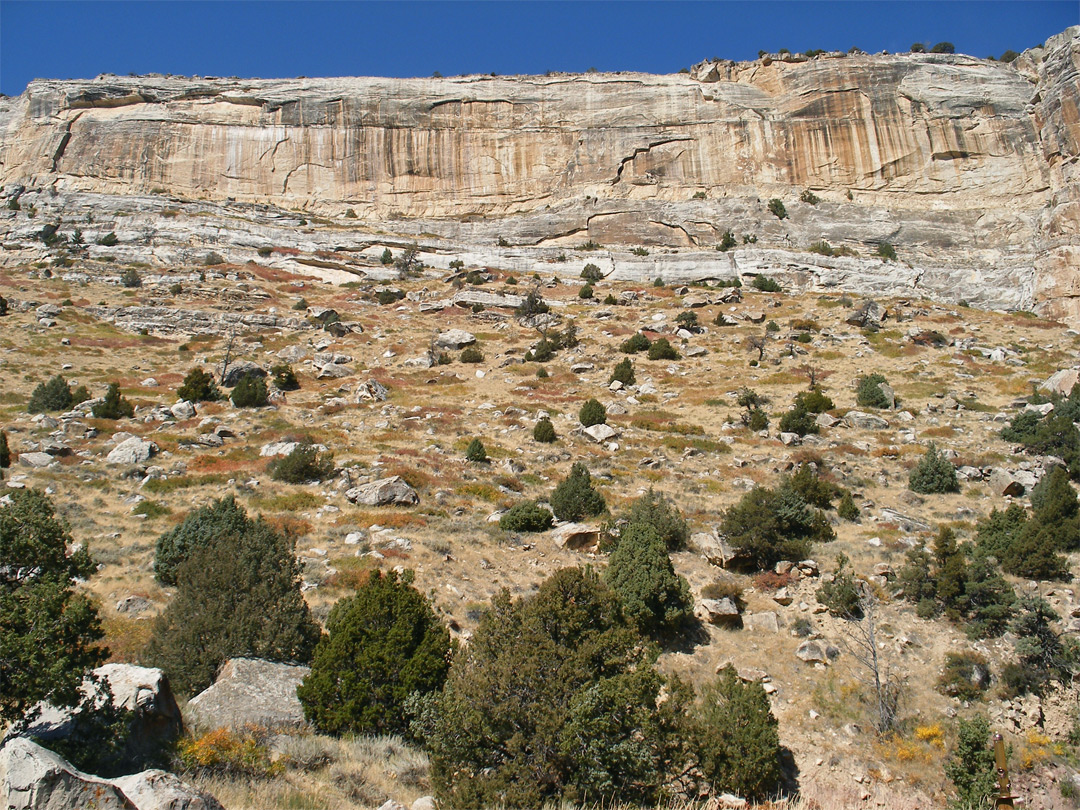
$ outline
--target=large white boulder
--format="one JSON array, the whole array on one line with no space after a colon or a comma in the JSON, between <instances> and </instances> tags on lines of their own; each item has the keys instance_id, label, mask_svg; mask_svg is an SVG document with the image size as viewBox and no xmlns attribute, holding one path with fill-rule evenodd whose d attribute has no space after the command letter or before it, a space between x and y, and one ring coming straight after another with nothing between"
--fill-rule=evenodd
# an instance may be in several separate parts
<instances>
[{"instance_id":1,"label":"large white boulder","mask_svg":"<svg viewBox=\"0 0 1080 810\"><path fill-rule=\"evenodd\" d=\"M241 729L247 725L263 726L271 729L300 728L307 725L302 707L296 695L297 686L310 671L310 667L246 658L234 658L226 663L212 685L189 701L187 708L189 722L194 727L207 730L223 727Z\"/></svg>"},{"instance_id":2,"label":"large white boulder","mask_svg":"<svg viewBox=\"0 0 1080 810\"><path fill-rule=\"evenodd\" d=\"M419 497L415 490L400 476L392 476L347 490L345 494L348 500L359 505L373 506L396 505L416 505L419 501Z\"/></svg>"},{"instance_id":3,"label":"large white boulder","mask_svg":"<svg viewBox=\"0 0 1080 810\"><path fill-rule=\"evenodd\" d=\"M158 451L158 447L154 442L141 439L137 435L125 440L115 447L108 455L106 459L107 463L123 465L135 465L145 463Z\"/></svg>"}]
</instances>

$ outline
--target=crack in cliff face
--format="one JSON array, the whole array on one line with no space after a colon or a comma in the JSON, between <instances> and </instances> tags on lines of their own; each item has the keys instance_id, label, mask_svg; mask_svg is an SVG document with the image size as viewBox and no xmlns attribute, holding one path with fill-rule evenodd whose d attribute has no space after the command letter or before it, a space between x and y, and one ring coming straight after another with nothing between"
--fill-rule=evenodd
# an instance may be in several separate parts
<instances>
[{"instance_id":1,"label":"crack in cliff face","mask_svg":"<svg viewBox=\"0 0 1080 810\"><path fill-rule=\"evenodd\" d=\"M58 173L58 165L70 141L72 134L71 130L74 123L84 114L80 112L70 119L66 124L59 143L52 156L51 163L51 173Z\"/></svg>"},{"instance_id":2,"label":"crack in cliff face","mask_svg":"<svg viewBox=\"0 0 1080 810\"><path fill-rule=\"evenodd\" d=\"M691 142L695 140L693 137L685 136L681 137L672 137L649 143L647 146L635 148L631 155L621 159L614 178L611 185L617 185L621 180L623 171L626 164L632 161L642 154L647 154L653 149L657 147L676 142Z\"/></svg>"}]
</instances>

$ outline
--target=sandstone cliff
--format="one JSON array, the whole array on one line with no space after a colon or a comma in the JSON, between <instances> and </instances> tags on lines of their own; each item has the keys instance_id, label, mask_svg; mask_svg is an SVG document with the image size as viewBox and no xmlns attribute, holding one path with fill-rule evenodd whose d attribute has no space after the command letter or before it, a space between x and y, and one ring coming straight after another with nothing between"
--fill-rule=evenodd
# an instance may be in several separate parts
<instances>
[{"instance_id":1,"label":"sandstone cliff","mask_svg":"<svg viewBox=\"0 0 1080 810\"><path fill-rule=\"evenodd\" d=\"M867 255L878 240L896 244L909 267L884 271L883 286L948 297L959 287L974 288L986 305L1041 309L1072 320L1080 317L1077 234L1080 216L1078 84L1080 28L1072 28L1008 65L958 55L845 55L698 64L689 75L603 74L396 80L372 78L269 80L106 76L90 81L36 81L18 98L0 100L0 177L7 194L49 192L43 204L86 205L92 194L131 199L158 190L184 201L255 203L332 218L353 209L363 222L438 236L459 246L490 245L501 237L522 248L564 247L591 239L609 246L644 245L680 249L685 262L685 250L711 249L727 228L759 236L759 246L793 256L753 253L694 260L702 274L792 269L809 274L806 286L827 284L801 250L822 237ZM824 266L831 279L854 273L871 287L880 262ZM792 215L781 223L764 211L765 199L784 198ZM823 200L817 207L796 202L806 188ZM632 275L636 271L614 255L615 272ZM658 256L642 273L668 269ZM27 224L8 221L8 240Z\"/></svg>"}]
</instances>

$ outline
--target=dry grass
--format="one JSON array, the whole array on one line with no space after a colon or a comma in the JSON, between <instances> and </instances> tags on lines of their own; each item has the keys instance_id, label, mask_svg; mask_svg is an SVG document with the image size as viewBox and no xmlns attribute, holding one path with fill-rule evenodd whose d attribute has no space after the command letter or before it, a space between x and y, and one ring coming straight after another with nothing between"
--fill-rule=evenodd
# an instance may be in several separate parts
<instances>
[{"instance_id":1,"label":"dry grass","mask_svg":"<svg viewBox=\"0 0 1080 810\"><path fill-rule=\"evenodd\" d=\"M264 410L236 411L227 401L200 405L198 417L183 424L102 421L96 438L64 437L79 454L52 470L12 469L30 485L52 487L77 540L89 540L104 567L86 586L105 607L134 592L165 602L151 579L155 538L193 507L230 492L309 547L325 547L334 575L309 567L309 601L320 616L377 568L407 565L446 619L474 630L476 609L502 587L526 594L557 568L605 561L559 548L544 534L518 546L485 519L496 507L524 498L546 498L573 461L585 461L616 512L651 484L668 493L689 516L692 531L712 531L749 482L773 486L787 465L813 459L870 505L859 524L840 523L836 542L813 552L825 564L842 550L862 575L882 561L899 566L910 534L877 519L885 506L936 523L976 520L1000 503L983 484L970 484L964 495L928 497L921 506L903 501L908 466L924 449L900 443L903 428L958 451L960 462L983 466L1011 463L1011 447L995 435L1000 426L973 410L925 415L921 409L942 393L996 412L1024 394L1071 343L1032 319L966 311L964 324L931 304L902 330L980 325L979 344L1024 347L1025 366L991 364L944 349L914 348L898 328L864 336L841 322L847 310L813 297L761 296L748 290L744 312L777 298L784 305L768 311L776 321L814 320L826 348L809 347L840 413L854 406L854 377L880 370L916 418L879 433L833 428L799 448L783 446L776 437L776 419L807 381L797 370L808 358L776 358L775 343L761 368L749 369L741 340L762 328L745 324L694 338L709 354L668 363L634 360L639 382L652 382L658 393L629 399L606 389L621 341L677 302L671 289L654 291L659 301L615 309L617 321L598 321L574 300L575 285L558 286L549 295L571 302L583 344L545 364L552 376L538 381L534 363L497 367L503 358L518 358L537 336L508 319L505 329L473 321L468 311L421 315L410 301L402 313L360 304L360 293L307 279L303 291L281 288L294 277L249 265L250 285L286 302L302 295L313 305L331 305L364 321L366 332L334 340L330 350L351 354L362 377L319 382L304 363L293 364L303 385L285 404ZM920 767L930 796L940 787L940 762L874 748L867 737L849 739L838 729L846 722L865 724L862 705L846 684L854 677L843 661L819 671L796 660L790 626L803 616L831 643L841 631L831 618L814 615L816 581L785 582L794 602L786 608L775 603L773 584L737 577L751 612L777 612L779 634L707 630L707 642L660 658L661 667L699 684L726 660L768 671L779 691L774 703L785 744L796 753L804 794L787 806L803 810L858 806L937 807L911 786ZM190 367L218 365L225 340L214 336L161 340L123 333L75 305L53 330L41 330L29 313L10 314L0 335L5 363L0 415L18 452L49 436L22 412L34 384L55 372L58 338L69 338L67 375L100 390L108 379L121 379L142 403L172 404L176 386ZM294 767L267 783L204 776L228 807L378 807L388 796L407 803L419 792L376 770L380 755L333 746L334 764ZM325 442L356 478L401 474L421 494L418 508L358 508L346 502L338 481L287 488L269 481L258 446L285 436L311 436ZM894 657L911 683L911 713L930 726L952 705L932 690L945 650L968 643L944 624L923 622L903 603L887 605L893 634L918 640ZM483 335L485 377L459 363L433 369L407 369L400 362L425 350L432 330L454 324ZM147 435L165 451L154 460L168 475L143 483L104 463L113 431ZM571 436L580 403L591 396L627 409L609 421L625 428L616 451ZM772 432L767 439L723 423L738 412L732 394L746 384L771 398ZM147 622L106 612L106 630L115 658L132 660L145 640ZM56 300L67 288L12 270L0 275L0 292L12 299ZM332 415L317 410L329 398L370 377L391 388L388 402L348 405ZM271 363L270 352L323 338L324 334L252 335L263 344L238 340L244 358ZM490 453L523 463L525 474L509 473L501 458L491 465L465 465L462 437L480 436ZM716 570L697 554L674 554L674 564L697 592L716 579ZM216 450L193 443L202 418L218 418L238 435ZM551 412L560 442L541 446L530 439L538 409ZM122 291L95 282L77 291L81 301L131 302ZM130 513L132 495L150 498L170 515L141 520ZM182 294L206 308L236 286L223 283ZM370 529L372 537L357 547L343 544L346 533ZM440 289L430 278L402 285L409 291ZM595 370L578 376L568 370L579 359L594 363ZM272 303L254 298L243 305L258 311ZM860 768L868 780L856 785L847 775ZM149 375L160 381L157 388L137 387ZM1054 352L1032 348L1054 337ZM852 336L842 343L827 343L829 334ZM409 541L412 549L388 545L396 537ZM354 556L377 549L383 557Z\"/></svg>"}]
</instances>

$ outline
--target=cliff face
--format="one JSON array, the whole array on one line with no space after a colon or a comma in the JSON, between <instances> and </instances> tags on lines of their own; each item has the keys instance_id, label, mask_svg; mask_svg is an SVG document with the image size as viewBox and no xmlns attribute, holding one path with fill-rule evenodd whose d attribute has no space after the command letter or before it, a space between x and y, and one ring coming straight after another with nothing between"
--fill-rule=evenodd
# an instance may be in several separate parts
<instances>
[{"instance_id":1,"label":"cliff face","mask_svg":"<svg viewBox=\"0 0 1080 810\"><path fill-rule=\"evenodd\" d=\"M6 114L1 157L5 182L62 182L67 188L120 194L163 186L176 194L265 201L300 207L350 206L372 216L436 217L530 211L550 202L579 197L684 199L700 190L727 197L782 195L801 188L858 193L862 201L925 210L948 194L949 208L979 208L996 199L1038 208L1049 198L1050 173L1035 120L1026 109L1036 91L1029 79L1011 67L965 57L914 55L887 57L858 56L787 63L700 66L693 76L618 75L400 80L370 78L272 81L108 77L88 82L35 81Z\"/></svg>"},{"instance_id":2,"label":"cliff face","mask_svg":"<svg viewBox=\"0 0 1080 810\"><path fill-rule=\"evenodd\" d=\"M828 55L809 60L700 64L687 76L611 75L393 80L372 78L271 80L109 76L90 81L35 81L21 97L0 101L0 179L6 187L47 188L59 194L138 195L160 189L180 198L261 203L337 217L352 208L363 220L423 220L427 231L466 241L507 233L534 247L587 236L603 243L709 248L729 226L752 230L779 248L798 248L819 237L865 244L888 238L914 257L967 271L1031 275L1031 302L1062 316L1080 316L1076 238L1080 215L1076 161L1080 130L1077 81L1080 28L1073 28L1009 66L962 56L915 54L894 56ZM785 198L794 214L780 232L764 213L763 199ZM825 202L816 208L790 204L810 188Z\"/></svg>"}]
</instances>

